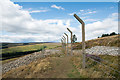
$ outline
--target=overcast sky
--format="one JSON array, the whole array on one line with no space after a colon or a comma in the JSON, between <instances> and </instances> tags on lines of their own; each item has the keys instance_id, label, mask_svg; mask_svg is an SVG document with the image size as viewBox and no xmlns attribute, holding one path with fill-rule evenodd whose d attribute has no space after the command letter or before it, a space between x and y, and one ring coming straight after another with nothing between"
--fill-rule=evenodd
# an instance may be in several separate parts
<instances>
[{"instance_id":1,"label":"overcast sky","mask_svg":"<svg viewBox=\"0 0 120 80\"><path fill-rule=\"evenodd\" d=\"M92 39L96 38L104 33L118 32L118 19L117 21L118 13L118 3L116 2L13 2L9 0L4 0L0 2L0 24L2 27L0 28L1 32L0 33L2 34L0 40L2 42L47 42L59 42L61 37L65 31L70 37L70 33L67 31L66 27L70 28L73 33L77 35L78 41L80 41L82 40L81 35L82 37L81 30L81 24L75 19L73 15L74 13L78 15L85 23L86 40Z\"/></svg>"}]
</instances>

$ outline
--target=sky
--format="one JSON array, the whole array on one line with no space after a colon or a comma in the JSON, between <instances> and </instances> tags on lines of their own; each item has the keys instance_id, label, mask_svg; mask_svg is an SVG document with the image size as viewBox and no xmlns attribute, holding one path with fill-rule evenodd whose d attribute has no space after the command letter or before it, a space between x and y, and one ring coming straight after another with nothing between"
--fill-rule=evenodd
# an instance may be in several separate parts
<instances>
[{"instance_id":1,"label":"sky","mask_svg":"<svg viewBox=\"0 0 120 80\"><path fill-rule=\"evenodd\" d=\"M77 37L77 41L79 42L82 40L81 25L74 17L73 14L77 14L85 23L85 36L86 40L94 39L100 36L104 33L118 32L118 2L115 1L117 0L110 0L116 2L31 2L34 0L32 0L29 2L26 0L26 2L18 2L20 0L17 0L17 3L15 0L5 0L0 2L0 24L2 27L0 28L1 32L0 31L1 35L0 41L3 42L18 42L16 43L23 42L60 42L61 37L66 33L70 36L70 34L67 30L66 28L69 28ZM70 38L69 36L69 40L70 42ZM102 0L104 1L106 0Z\"/></svg>"},{"instance_id":2,"label":"sky","mask_svg":"<svg viewBox=\"0 0 120 80\"><path fill-rule=\"evenodd\" d=\"M10 1L19 2L118 2L120 0L68 0L70 1L66 0L12 0Z\"/></svg>"}]
</instances>

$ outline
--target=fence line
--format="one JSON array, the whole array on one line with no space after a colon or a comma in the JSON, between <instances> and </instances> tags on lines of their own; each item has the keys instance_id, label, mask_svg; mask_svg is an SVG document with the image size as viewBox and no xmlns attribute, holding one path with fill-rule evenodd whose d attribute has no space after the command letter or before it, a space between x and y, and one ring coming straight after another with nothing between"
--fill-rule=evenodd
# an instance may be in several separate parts
<instances>
[{"instance_id":1,"label":"fence line","mask_svg":"<svg viewBox=\"0 0 120 80\"><path fill-rule=\"evenodd\" d=\"M88 58L100 64L102 64L102 65L107 67L111 69L115 72L118 72L120 76L120 72L116 70L113 68L101 63L101 62L95 60L89 57Z\"/></svg>"},{"instance_id":2,"label":"fence line","mask_svg":"<svg viewBox=\"0 0 120 80\"><path fill-rule=\"evenodd\" d=\"M112 64L112 63L103 59L101 59L107 63ZM116 65L118 66L118 64L113 64Z\"/></svg>"},{"instance_id":3,"label":"fence line","mask_svg":"<svg viewBox=\"0 0 120 80\"><path fill-rule=\"evenodd\" d=\"M102 63L111 69L119 73L120 75L120 72L111 67L106 65L107 64ZM91 56L94 57L96 56ZM101 60L103 60L102 58ZM92 59L92 58L91 57L91 59ZM94 60L94 59L93 58L93 60ZM96 60L95 59L95 61L96 61ZM104 59L104 61L105 61L105 60ZM98 62L98 61L97 60L97 62ZM99 63L100 63L100 62L99 61Z\"/></svg>"},{"instance_id":4,"label":"fence line","mask_svg":"<svg viewBox=\"0 0 120 80\"><path fill-rule=\"evenodd\" d=\"M102 65L103 64L93 59L89 58L89 59L98 63ZM104 71L101 69L105 74L109 74L109 75L111 74ZM114 76L113 75L113 77L114 77Z\"/></svg>"},{"instance_id":5,"label":"fence line","mask_svg":"<svg viewBox=\"0 0 120 80\"><path fill-rule=\"evenodd\" d=\"M82 68L85 69L86 64L86 60L85 59L87 55L86 56L85 49L85 24L82 19L80 19L75 13L74 16L82 25L82 53L83 57L82 64ZM120 71L118 71L114 68L112 68L114 67L107 64L112 64L112 63L106 60L100 58L100 57L93 55L87 54L89 55L88 58L93 61L94 61L104 66L105 67L108 67L108 69L111 69L113 71L119 73L120 76ZM73 54L72 51L73 48L72 47L73 46L72 43L73 43L72 40L73 42L72 35L73 37L72 32L68 27L67 30L71 33L71 56ZM108 74L112 76L113 78L114 76L113 77L112 74L106 72L101 69L102 71L108 75ZM116 65L118 64L113 64ZM109 71L111 70L107 70ZM105 63L102 63L103 62ZM107 69L107 68L106 68L106 69Z\"/></svg>"}]
</instances>

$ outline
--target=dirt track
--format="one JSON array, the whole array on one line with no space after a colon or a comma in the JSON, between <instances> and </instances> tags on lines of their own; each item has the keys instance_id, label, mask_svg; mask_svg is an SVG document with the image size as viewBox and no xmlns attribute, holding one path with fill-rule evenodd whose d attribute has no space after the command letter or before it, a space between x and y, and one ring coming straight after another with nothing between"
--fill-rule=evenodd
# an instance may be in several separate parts
<instances>
[{"instance_id":1,"label":"dirt track","mask_svg":"<svg viewBox=\"0 0 120 80\"><path fill-rule=\"evenodd\" d=\"M48 57L44 59L39 59L36 61L35 61L28 65L22 66L16 69L14 69L10 71L3 75L3 78L67 78L74 77L72 78L76 77L80 77L79 73L77 72L71 61L71 58L73 57L68 57L63 55L59 57ZM14 76L15 75L17 76Z\"/></svg>"}]
</instances>

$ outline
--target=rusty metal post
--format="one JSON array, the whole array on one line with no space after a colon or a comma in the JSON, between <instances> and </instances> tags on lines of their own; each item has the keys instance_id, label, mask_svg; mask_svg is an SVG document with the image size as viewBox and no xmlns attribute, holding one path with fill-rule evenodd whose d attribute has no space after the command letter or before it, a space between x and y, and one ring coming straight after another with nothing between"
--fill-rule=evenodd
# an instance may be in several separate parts
<instances>
[{"instance_id":1,"label":"rusty metal post","mask_svg":"<svg viewBox=\"0 0 120 80\"><path fill-rule=\"evenodd\" d=\"M80 19L75 13L74 16L82 25L82 48L83 60L83 68L85 68L85 57L86 59L85 52L85 24L82 19Z\"/></svg>"},{"instance_id":2,"label":"rusty metal post","mask_svg":"<svg viewBox=\"0 0 120 80\"><path fill-rule=\"evenodd\" d=\"M66 40L65 36L63 36L64 40L64 45L65 53L66 55Z\"/></svg>"},{"instance_id":3,"label":"rusty metal post","mask_svg":"<svg viewBox=\"0 0 120 80\"><path fill-rule=\"evenodd\" d=\"M73 54L72 49L72 45L73 41L72 38L73 34L72 36L72 32L68 27L67 29L71 34L71 57Z\"/></svg>"},{"instance_id":4,"label":"rusty metal post","mask_svg":"<svg viewBox=\"0 0 120 80\"><path fill-rule=\"evenodd\" d=\"M67 56L68 54L68 35L65 33L64 33L67 37L67 45L66 43L67 47Z\"/></svg>"}]
</instances>

